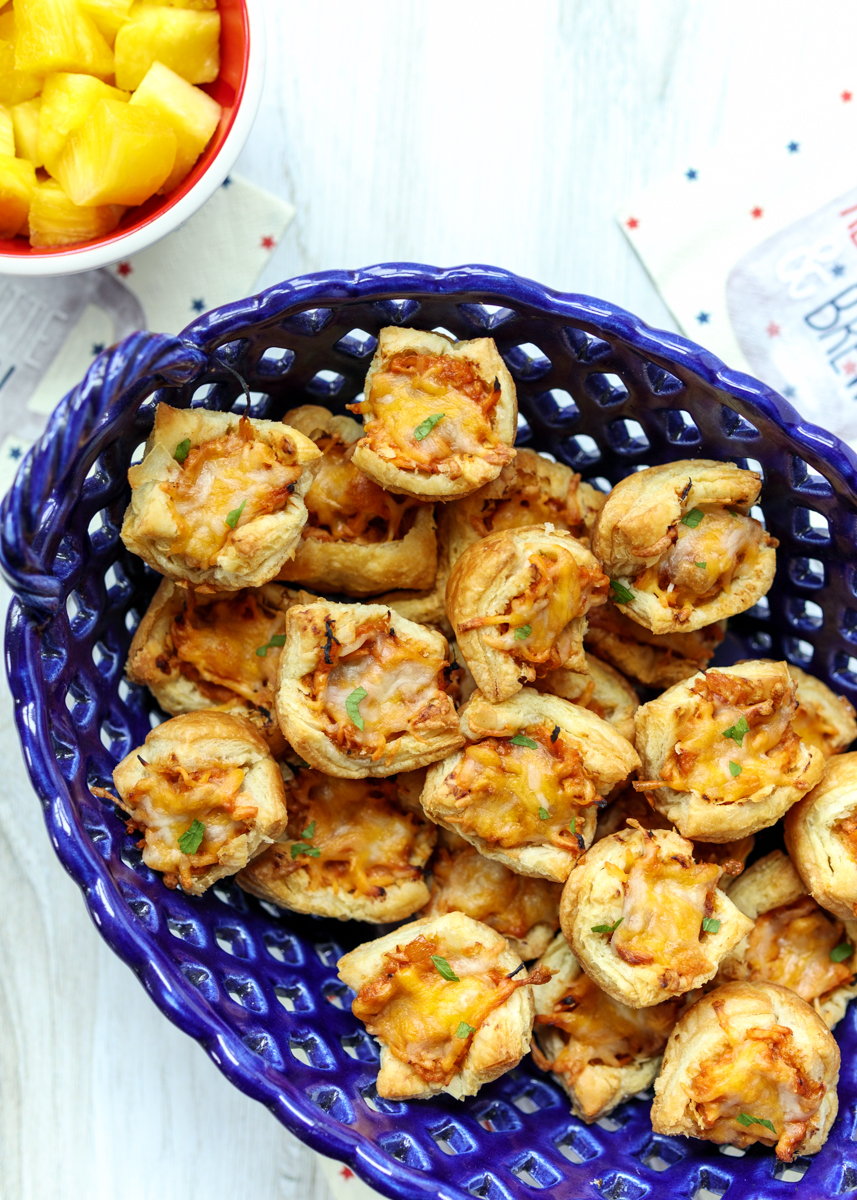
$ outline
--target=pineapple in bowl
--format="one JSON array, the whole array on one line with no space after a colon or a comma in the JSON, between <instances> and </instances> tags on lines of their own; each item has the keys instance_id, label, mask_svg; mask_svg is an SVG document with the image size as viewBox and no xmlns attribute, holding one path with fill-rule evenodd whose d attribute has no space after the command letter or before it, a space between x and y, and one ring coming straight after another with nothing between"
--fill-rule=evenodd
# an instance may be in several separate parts
<instances>
[{"instance_id":1,"label":"pineapple in bowl","mask_svg":"<svg viewBox=\"0 0 857 1200\"><path fill-rule=\"evenodd\" d=\"M190 173L221 122L221 105L203 88L216 82L221 70L221 16L216 0L9 0L0 0L0 239L28 239L31 248L52 249L79 245L112 233L129 209L174 192Z\"/></svg>"}]
</instances>

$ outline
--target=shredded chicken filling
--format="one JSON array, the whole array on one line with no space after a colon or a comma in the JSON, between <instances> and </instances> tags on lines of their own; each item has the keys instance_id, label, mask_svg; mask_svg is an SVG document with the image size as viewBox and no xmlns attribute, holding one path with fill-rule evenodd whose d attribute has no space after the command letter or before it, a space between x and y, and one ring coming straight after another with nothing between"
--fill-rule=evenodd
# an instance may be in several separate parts
<instances>
[{"instance_id":1,"label":"shredded chicken filling","mask_svg":"<svg viewBox=\"0 0 857 1200\"><path fill-rule=\"evenodd\" d=\"M777 1156L784 1161L792 1161L795 1150L815 1123L826 1088L823 1082L813 1082L808 1076L797 1053L792 1030L776 1023L768 1027L733 1030L721 1015L721 1026L728 1037L728 1045L720 1054L700 1064L690 1086L690 1096L696 1122L704 1137L716 1143L744 1146L757 1140L776 1146ZM757 1122L745 1126L737 1120L740 1114L769 1121L774 1125L774 1133Z\"/></svg>"},{"instance_id":2,"label":"shredded chicken filling","mask_svg":"<svg viewBox=\"0 0 857 1200\"><path fill-rule=\"evenodd\" d=\"M699 510L705 515L694 528L678 522L669 533L672 544L654 565L641 572L632 585L639 590L657 594L664 606L680 608L705 602L730 589L735 576L743 566L749 572L755 566L762 548L771 543L762 525L753 518L712 505L704 505Z\"/></svg>"},{"instance_id":3,"label":"shredded chicken filling","mask_svg":"<svg viewBox=\"0 0 857 1200\"><path fill-rule=\"evenodd\" d=\"M797 705L794 686L784 669L762 678L746 679L711 670L692 687L692 699L680 713L675 744L660 772L660 780L647 783L700 793L706 801L718 803L757 802L767 798L776 788L797 784L809 758L791 723ZM725 736L726 730L735 730L734 736Z\"/></svg>"},{"instance_id":4,"label":"shredded chicken filling","mask_svg":"<svg viewBox=\"0 0 857 1200\"><path fill-rule=\"evenodd\" d=\"M139 845L147 866L164 873L164 881L168 887L190 887L195 876L221 861L224 851L235 838L245 833L257 814L257 807L243 787L246 772L240 767L216 763L203 770L187 771L172 753L166 762L159 764L145 763L145 772L130 791L126 801L129 813L128 831L140 831L144 835ZM184 854L178 841L191 827L196 820L205 826L201 843L194 853Z\"/></svg>"},{"instance_id":5,"label":"shredded chicken filling","mask_svg":"<svg viewBox=\"0 0 857 1200\"><path fill-rule=\"evenodd\" d=\"M441 652L416 642L396 630L393 616L388 613L386 617L373 617L360 623L350 644L341 644L336 635L336 621L327 620L327 641L316 670L304 679L310 704L327 737L342 751L370 755L374 761L395 750L395 741L407 732L419 739L423 735L455 726L455 709L448 692L448 661ZM356 705L360 721L355 722L347 708L360 688L367 693Z\"/></svg>"},{"instance_id":6,"label":"shredded chicken filling","mask_svg":"<svg viewBox=\"0 0 857 1200\"><path fill-rule=\"evenodd\" d=\"M391 357L374 376L366 400L349 408L366 416L364 444L391 465L401 469L445 474L452 480L462 475L462 459L477 458L490 464L501 466L514 458L516 452L500 440L493 428L493 416L501 394L499 381L486 382L471 361L447 356L403 352ZM426 423L440 414L441 418L420 438Z\"/></svg>"},{"instance_id":7,"label":"shredded chicken filling","mask_svg":"<svg viewBox=\"0 0 857 1200\"><path fill-rule=\"evenodd\" d=\"M431 915L438 915L458 911L493 928L505 936L524 939L536 925L547 924L554 930L559 922L558 911L562 885L548 880L518 875L499 862L480 855L474 847L468 845L455 853L442 848L436 851L432 864L434 888L430 905Z\"/></svg>"},{"instance_id":8,"label":"shredded chicken filling","mask_svg":"<svg viewBox=\"0 0 857 1200\"><path fill-rule=\"evenodd\" d=\"M285 628L284 612L266 606L252 591L242 591L207 604L195 602L193 593L189 592L183 608L172 621L170 636L180 672L194 682L207 697L216 703L226 703L239 698L268 709L273 707L280 648L269 644L274 636L283 636ZM261 647L267 647L264 657L256 653ZM169 662L165 659L164 665L168 670Z\"/></svg>"},{"instance_id":9,"label":"shredded chicken filling","mask_svg":"<svg viewBox=\"0 0 857 1200\"><path fill-rule=\"evenodd\" d=\"M789 988L809 1003L837 987L850 983L853 978L853 972L848 962L832 962L830 952L845 940L843 924L823 911L809 895L760 915L749 935L745 959L749 981L766 980Z\"/></svg>"},{"instance_id":10,"label":"shredded chicken filling","mask_svg":"<svg viewBox=\"0 0 857 1200\"><path fill-rule=\"evenodd\" d=\"M326 542L341 541L365 545L389 542L402 539L412 526L420 505L417 501L386 492L353 465L351 461L356 444L347 445L335 436L324 436L315 442L323 454L312 483L305 497L308 519L302 533L303 538Z\"/></svg>"},{"instance_id":11,"label":"shredded chicken filling","mask_svg":"<svg viewBox=\"0 0 857 1200\"><path fill-rule=\"evenodd\" d=\"M594 777L588 772L579 749L549 725L528 726L520 736L535 744L535 748L506 737L489 737L467 746L462 760L444 780L451 796L449 804L456 812L444 818L459 830L475 834L484 841L506 849L532 845L551 844L578 855L585 849L580 812L601 801Z\"/></svg>"},{"instance_id":12,"label":"shredded chicken filling","mask_svg":"<svg viewBox=\"0 0 857 1200\"><path fill-rule=\"evenodd\" d=\"M841 745L842 733L820 706L807 707L800 699L800 690L798 687L798 707L792 721L792 729L804 742L818 749L827 756L836 752L836 747ZM839 701L843 706L843 715L853 716L853 710L849 704L840 697Z\"/></svg>"},{"instance_id":13,"label":"shredded chicken filling","mask_svg":"<svg viewBox=\"0 0 857 1200\"><path fill-rule=\"evenodd\" d=\"M514 467L506 469L515 472L515 488L502 499L484 501L470 517L470 523L480 538L494 532L540 524L550 523L557 529L567 531L577 536L585 531L578 490L580 475L572 475L564 498L554 497L541 482L536 472L527 470L522 464L522 454L519 454Z\"/></svg>"},{"instance_id":14,"label":"shredded chicken filling","mask_svg":"<svg viewBox=\"0 0 857 1200\"><path fill-rule=\"evenodd\" d=\"M485 644L509 653L517 660L535 665L543 672L563 666L573 651L577 632L574 622L592 607L606 601L609 581L600 568L580 567L568 549L558 546L531 553L529 557L528 578L521 593L513 597L504 614L472 618L461 623L461 632L493 626L498 632L484 635Z\"/></svg>"},{"instance_id":15,"label":"shredded chicken filling","mask_svg":"<svg viewBox=\"0 0 857 1200\"><path fill-rule=\"evenodd\" d=\"M286 507L303 470L291 460L292 455L257 439L250 421L242 417L236 430L190 448L176 479L160 485L169 497L177 531L168 552L181 555L197 568L203 569L211 566L238 529L256 517L281 511ZM227 521L240 508L240 514Z\"/></svg>"},{"instance_id":16,"label":"shredded chicken filling","mask_svg":"<svg viewBox=\"0 0 857 1200\"><path fill-rule=\"evenodd\" d=\"M518 988L534 981L521 974L510 980L496 964L503 947L488 950L479 943L456 949L444 946L438 936L421 936L387 954L381 974L361 988L351 1007L354 1013L365 1024L368 1031L382 1041L396 1058L410 1065L427 1083L444 1086L450 1082L468 1053L474 1035L492 1012L501 1006ZM432 961L432 956L444 957L458 980L445 980ZM465 1025L472 1031L461 1037Z\"/></svg>"},{"instance_id":17,"label":"shredded chicken filling","mask_svg":"<svg viewBox=\"0 0 857 1200\"><path fill-rule=\"evenodd\" d=\"M272 874L284 879L297 871L306 872L308 890L326 889L380 899L390 886L422 878L422 864L430 848L428 822L402 810L394 780L352 780L329 777L311 769L300 769L293 783L287 785L288 842L274 846L267 852Z\"/></svg>"},{"instance_id":18,"label":"shredded chicken filling","mask_svg":"<svg viewBox=\"0 0 857 1200\"><path fill-rule=\"evenodd\" d=\"M611 998L582 972L557 1001L551 1013L536 1015L536 1025L554 1027L563 1032L565 1044L559 1054L546 1068L564 1075L572 1085L588 1066L623 1068L648 1060L662 1053L676 1020L681 1001L677 999L643 1009L633 1009Z\"/></svg>"},{"instance_id":19,"label":"shredded chicken filling","mask_svg":"<svg viewBox=\"0 0 857 1200\"><path fill-rule=\"evenodd\" d=\"M620 924L610 936L613 950L625 962L632 966L654 966L662 970L662 981L665 988L674 988L700 974L709 973L712 965L703 943L709 935L703 928L703 920L715 911L718 882L722 872L716 864L696 864L690 856L676 855L664 857L657 841L648 836L642 856L633 855L629 848L624 870L609 863L607 869L619 873L624 893Z\"/></svg>"}]
</instances>

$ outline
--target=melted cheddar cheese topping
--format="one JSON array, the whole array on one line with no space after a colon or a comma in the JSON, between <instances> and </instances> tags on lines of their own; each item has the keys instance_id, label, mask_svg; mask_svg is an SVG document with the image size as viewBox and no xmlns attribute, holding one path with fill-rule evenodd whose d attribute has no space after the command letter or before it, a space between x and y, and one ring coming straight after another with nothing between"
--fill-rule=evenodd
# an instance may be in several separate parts
<instances>
[{"instance_id":1,"label":"melted cheddar cheese topping","mask_svg":"<svg viewBox=\"0 0 857 1200\"><path fill-rule=\"evenodd\" d=\"M444 652L418 642L397 631L392 615L373 617L361 622L351 643L343 644L336 638L336 621L326 621L327 636L322 659L315 671L304 679L309 702L327 737L342 751L371 755L376 762L387 753L395 752L397 738L408 732L418 737L424 733L457 727L455 709L448 692L448 661ZM363 724L362 731L349 714L348 701L359 688L367 692L357 708Z\"/></svg>"},{"instance_id":2,"label":"melted cheddar cheese topping","mask_svg":"<svg viewBox=\"0 0 857 1200\"><path fill-rule=\"evenodd\" d=\"M330 777L312 769L300 769L287 788L288 827L285 840L267 852L273 874L282 879L299 870L305 871L310 892L322 888L376 898L384 897L385 888L422 877L422 865L430 847L428 822L402 810L394 780L353 780ZM295 853L294 847L314 849L312 854Z\"/></svg>"},{"instance_id":3,"label":"melted cheddar cheese topping","mask_svg":"<svg viewBox=\"0 0 857 1200\"><path fill-rule=\"evenodd\" d=\"M649 836L642 856L636 856L628 849L624 871L611 863L604 868L616 873L622 884L624 895L620 924L610 936L613 950L628 965L654 966L662 970L662 983L665 989L673 989L689 977L710 972L711 962L703 947L703 941L708 935L702 928L703 919L714 913L721 868L716 865L695 863L690 856L675 855L664 857L659 843Z\"/></svg>"},{"instance_id":4,"label":"melted cheddar cheese topping","mask_svg":"<svg viewBox=\"0 0 857 1200\"><path fill-rule=\"evenodd\" d=\"M293 455L257 439L250 421L243 416L236 430L191 448L174 480L160 485L170 500L177 531L169 550L201 569L210 568L236 531L256 517L281 511L286 507L303 470L293 460ZM226 519L243 504L244 508L232 525Z\"/></svg>"},{"instance_id":5,"label":"melted cheddar cheese topping","mask_svg":"<svg viewBox=\"0 0 857 1200\"><path fill-rule=\"evenodd\" d=\"M812 704L807 705L802 702L800 684L797 689L798 707L792 721L792 728L802 741L819 749L827 758L844 747L843 731L830 718L827 712L819 705ZM837 701L842 707L842 713L845 718L854 718L854 709L844 697L836 697Z\"/></svg>"},{"instance_id":6,"label":"melted cheddar cheese topping","mask_svg":"<svg viewBox=\"0 0 857 1200\"><path fill-rule=\"evenodd\" d=\"M564 666L575 645L575 621L593 606L606 601L609 581L600 568L580 567L569 550L561 546L553 546L530 554L527 581L524 591L513 597L503 614L473 618L461 622L460 632L491 626L496 627L496 633L484 634L482 639L492 648L510 653L516 660L533 664L541 673ZM529 630L525 637L517 636L526 626Z\"/></svg>"},{"instance_id":7,"label":"melted cheddar cheese topping","mask_svg":"<svg viewBox=\"0 0 857 1200\"><path fill-rule=\"evenodd\" d=\"M301 534L304 538L322 541L341 541L359 544L376 544L402 539L408 531L420 506L419 502L386 492L352 464L351 460L357 444L347 445L334 435L317 438L316 444L323 453L311 485L305 497L308 519Z\"/></svg>"},{"instance_id":8,"label":"melted cheddar cheese topping","mask_svg":"<svg viewBox=\"0 0 857 1200\"><path fill-rule=\"evenodd\" d=\"M844 925L823 910L810 896L803 896L796 901L761 914L749 936L745 960L750 981L766 980L790 988L806 1001L811 1002L837 987L852 982L853 972L848 962L831 962L830 952L844 940Z\"/></svg>"},{"instance_id":9,"label":"melted cheddar cheese topping","mask_svg":"<svg viewBox=\"0 0 857 1200\"><path fill-rule=\"evenodd\" d=\"M791 1161L796 1147L802 1142L818 1111L826 1089L824 1083L809 1079L796 1052L792 1030L780 1025L732 1031L723 1015L717 1014L730 1043L719 1055L700 1064L690 1086L690 1095L696 1122L701 1136L716 1143L744 1146L757 1140L776 1147L777 1156L784 1161ZM737 1121L740 1114L768 1120L774 1125L774 1133L757 1123L746 1126Z\"/></svg>"},{"instance_id":10,"label":"melted cheddar cheese topping","mask_svg":"<svg viewBox=\"0 0 857 1200\"><path fill-rule=\"evenodd\" d=\"M487 859L472 846L451 852L445 848L438 848L432 861L433 891L428 911L432 916L458 911L488 925L507 937L524 939L536 924L545 924L556 929L559 919L558 914L562 885L545 879L518 875L496 860Z\"/></svg>"},{"instance_id":11,"label":"melted cheddar cheese topping","mask_svg":"<svg viewBox=\"0 0 857 1200\"><path fill-rule=\"evenodd\" d=\"M239 698L270 710L273 705L281 649L269 644L274 636L283 636L285 629L284 612L270 607L254 592L245 589L210 603L196 603L192 592L188 593L184 606L172 622L169 639L181 673L191 680L208 699L215 703L226 704ZM264 656L255 653L260 647L268 647Z\"/></svg>"},{"instance_id":12,"label":"melted cheddar cheese topping","mask_svg":"<svg viewBox=\"0 0 857 1200\"><path fill-rule=\"evenodd\" d=\"M648 1060L662 1053L676 1020L681 999L669 1000L661 1004L641 1009L633 1009L607 995L589 977L581 973L556 1002L552 1013L536 1015L535 1021L537 1025L554 1027L562 1032L565 1043L559 1055L545 1067L565 1076L570 1084L576 1082L587 1067L596 1066L622 1068Z\"/></svg>"},{"instance_id":13,"label":"melted cheddar cheese topping","mask_svg":"<svg viewBox=\"0 0 857 1200\"><path fill-rule=\"evenodd\" d=\"M484 841L507 849L530 845L552 844L576 855L584 851L584 839L580 830L571 831L572 823L579 821L581 812L601 800L600 794L578 748L550 725L528 726L522 735L536 744L535 749L505 737L489 737L467 746L462 759L444 781L453 798L448 803L457 811L446 819L460 831L473 833Z\"/></svg>"},{"instance_id":14,"label":"melted cheddar cheese topping","mask_svg":"<svg viewBox=\"0 0 857 1200\"><path fill-rule=\"evenodd\" d=\"M514 450L503 443L494 431L492 418L500 397L500 382L489 383L481 377L474 363L466 359L404 352L392 356L373 377L368 395L362 403L349 406L352 411L364 414L365 435L360 444L366 445L387 463L400 469L446 474L451 480L461 476L461 458L476 458L499 467L515 458ZM418 440L415 433L426 420L442 413L442 417L426 435Z\"/></svg>"},{"instance_id":15,"label":"melted cheddar cheese topping","mask_svg":"<svg viewBox=\"0 0 857 1200\"><path fill-rule=\"evenodd\" d=\"M576 474L571 477L565 494L561 499L551 495L546 485L542 483L536 471L527 469L525 451L519 451L514 466L505 469L514 473L515 486L500 499L485 499L470 516L470 524L481 539L494 532L525 527L531 525L550 523L557 529L570 532L575 536L585 534L584 518L580 503L578 487L581 477Z\"/></svg>"},{"instance_id":16,"label":"melted cheddar cheese topping","mask_svg":"<svg viewBox=\"0 0 857 1200\"><path fill-rule=\"evenodd\" d=\"M679 712L675 743L660 773L660 780L678 790L697 792L713 803L760 802L777 788L797 784L807 761L807 752L791 725L796 706L795 689L784 665L772 664L769 676L746 679L710 670L692 686L692 701ZM731 738L724 734L740 725L745 721L749 731Z\"/></svg>"},{"instance_id":17,"label":"melted cheddar cheese topping","mask_svg":"<svg viewBox=\"0 0 857 1200\"><path fill-rule=\"evenodd\" d=\"M642 572L634 581L635 588L657 595L666 607L681 608L710 600L730 588L734 577L741 567L753 569L763 546L773 544L761 524L753 518L712 505L703 505L700 510L705 515L694 529L678 521L670 532L674 539L670 547L655 564Z\"/></svg>"},{"instance_id":18,"label":"melted cheddar cheese topping","mask_svg":"<svg viewBox=\"0 0 857 1200\"><path fill-rule=\"evenodd\" d=\"M438 936L421 936L385 955L385 964L379 975L361 988L352 1005L352 1011L395 1057L410 1065L427 1083L446 1085L453 1078L468 1053L474 1034L456 1036L462 1022L477 1032L489 1015L509 998L517 988L532 982L524 975L510 980L496 964L503 947L488 950L479 943L456 949L445 947ZM452 982L442 977L432 961L432 955L445 957L458 980Z\"/></svg>"},{"instance_id":19,"label":"melted cheddar cheese topping","mask_svg":"<svg viewBox=\"0 0 857 1200\"><path fill-rule=\"evenodd\" d=\"M215 763L203 770L189 771L181 766L175 755L171 754L167 762L160 764L144 763L144 773L129 792L126 803L130 816L128 828L144 833L140 846L144 862L153 869L163 872L165 885L174 888L180 882L185 889L191 885L193 877L221 861L222 854L231 841L245 832L257 814L257 807L242 789L246 771L238 767ZM194 854L183 854L178 841L190 828L195 819L205 825L202 843Z\"/></svg>"}]
</instances>

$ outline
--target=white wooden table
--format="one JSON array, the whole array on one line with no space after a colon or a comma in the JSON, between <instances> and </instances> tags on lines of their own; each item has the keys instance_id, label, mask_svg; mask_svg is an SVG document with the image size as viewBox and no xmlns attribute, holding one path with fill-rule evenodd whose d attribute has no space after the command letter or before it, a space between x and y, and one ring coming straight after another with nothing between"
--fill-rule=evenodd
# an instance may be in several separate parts
<instances>
[{"instance_id":1,"label":"white wooden table","mask_svg":"<svg viewBox=\"0 0 857 1200\"><path fill-rule=\"evenodd\" d=\"M801 70L809 60L829 66L831 77L857 86L857 67L848 64L855 20L849 0L827 3L810 18L797 0L529 0L324 0L267 0L270 22L268 74L261 115L236 171L293 202L298 212L262 283L324 268L357 267L386 260L497 264L560 288L603 295L661 326L673 323L612 217L614 207L649 181L684 165L723 138L739 138L748 121L801 101ZM199 1048L163 1019L130 972L102 943L74 886L53 855L18 751L4 679L0 726L5 786L0 792L0 1195L5 1200L257 1200L291 1197L319 1200L330 1195L316 1159L257 1105L229 1086Z\"/></svg>"}]
</instances>

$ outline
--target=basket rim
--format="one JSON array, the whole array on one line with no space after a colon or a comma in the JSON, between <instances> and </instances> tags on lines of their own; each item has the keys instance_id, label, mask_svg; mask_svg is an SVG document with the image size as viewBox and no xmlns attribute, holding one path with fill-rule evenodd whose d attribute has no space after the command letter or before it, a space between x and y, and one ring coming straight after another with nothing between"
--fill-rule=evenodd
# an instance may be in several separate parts
<instances>
[{"instance_id":1,"label":"basket rim","mask_svg":"<svg viewBox=\"0 0 857 1200\"><path fill-rule=\"evenodd\" d=\"M428 1173L399 1162L356 1130L335 1121L295 1087L275 1082L268 1069L218 1014L214 1013L147 935L126 904L97 849L82 827L66 782L51 751L47 709L40 704L42 627L17 596L10 605L6 626L7 673L15 705L15 720L31 781L42 802L49 835L59 860L81 889L90 914L100 934L136 975L158 1007L175 1025L200 1042L216 1066L241 1091L264 1104L294 1134L318 1152L344 1162L376 1190L393 1199L428 1195L446 1200L470 1200L467 1191L440 1185ZM840 495L857 504L857 456L840 438L802 419L796 409L772 389L744 373L729 368L709 351L679 334L653 328L627 310L585 294L560 292L496 267L469 265L445 269L414 263L386 263L354 271L329 270L301 276L203 315L181 332L180 339L195 346L235 340L242 324L281 320L300 311L372 298L417 298L421 295L480 296L487 305L506 300L568 318L570 324L607 330L668 371L678 365L722 391L737 412L776 423L810 464L823 470ZM40 440L23 460L48 451ZM60 401L60 407L73 408L76 390Z\"/></svg>"}]
</instances>

